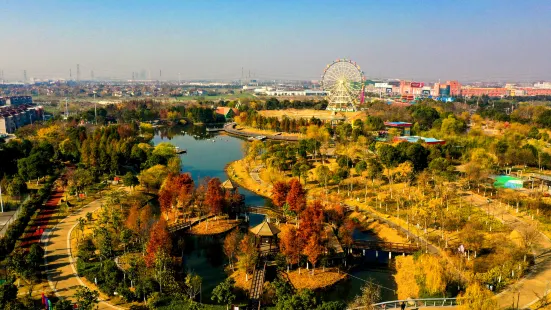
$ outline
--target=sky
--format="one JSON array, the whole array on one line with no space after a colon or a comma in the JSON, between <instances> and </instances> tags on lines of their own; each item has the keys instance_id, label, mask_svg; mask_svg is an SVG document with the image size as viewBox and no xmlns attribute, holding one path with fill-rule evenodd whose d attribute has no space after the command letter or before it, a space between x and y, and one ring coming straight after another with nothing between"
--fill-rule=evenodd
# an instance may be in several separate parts
<instances>
[{"instance_id":1,"label":"sky","mask_svg":"<svg viewBox=\"0 0 551 310\"><path fill-rule=\"evenodd\" d=\"M133 72L145 72L146 77L167 79L197 80L204 79L237 80L243 75L265 80L279 79L318 80L326 65L339 58L353 59L368 78L394 78L425 81L449 80L470 81L524 81L551 80L551 1L515 0L424 0L302 1L298 0L226 1L208 0L186 1L96 0L92 1L18 0L0 0L0 67L6 80L22 80L25 69L29 78L69 78L69 69L76 78L76 65L80 64L81 80L90 78L92 69L96 78L115 78L130 79Z\"/></svg>"}]
</instances>

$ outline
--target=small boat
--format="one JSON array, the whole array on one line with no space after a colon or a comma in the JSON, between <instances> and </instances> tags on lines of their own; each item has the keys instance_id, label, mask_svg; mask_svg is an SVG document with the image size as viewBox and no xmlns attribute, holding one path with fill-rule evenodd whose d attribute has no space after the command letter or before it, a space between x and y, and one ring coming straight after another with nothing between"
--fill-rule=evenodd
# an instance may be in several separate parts
<instances>
[{"instance_id":1,"label":"small boat","mask_svg":"<svg viewBox=\"0 0 551 310\"><path fill-rule=\"evenodd\" d=\"M187 150L185 149L180 149L180 148L176 146L174 150L174 151L176 154L180 154L187 153Z\"/></svg>"}]
</instances>

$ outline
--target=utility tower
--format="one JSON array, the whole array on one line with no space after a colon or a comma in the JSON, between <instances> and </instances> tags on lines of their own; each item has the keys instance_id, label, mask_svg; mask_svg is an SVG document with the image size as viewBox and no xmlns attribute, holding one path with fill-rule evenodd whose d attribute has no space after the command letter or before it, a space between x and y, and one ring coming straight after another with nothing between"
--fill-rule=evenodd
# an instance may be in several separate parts
<instances>
[{"instance_id":1,"label":"utility tower","mask_svg":"<svg viewBox=\"0 0 551 310\"><path fill-rule=\"evenodd\" d=\"M68 99L66 96L65 105L65 117L67 121L69 115L68 114Z\"/></svg>"},{"instance_id":2,"label":"utility tower","mask_svg":"<svg viewBox=\"0 0 551 310\"><path fill-rule=\"evenodd\" d=\"M27 80L27 72L25 69L23 72L23 82L25 82L26 84Z\"/></svg>"},{"instance_id":3,"label":"utility tower","mask_svg":"<svg viewBox=\"0 0 551 310\"><path fill-rule=\"evenodd\" d=\"M78 63L77 66L77 81L80 81L80 67Z\"/></svg>"}]
</instances>

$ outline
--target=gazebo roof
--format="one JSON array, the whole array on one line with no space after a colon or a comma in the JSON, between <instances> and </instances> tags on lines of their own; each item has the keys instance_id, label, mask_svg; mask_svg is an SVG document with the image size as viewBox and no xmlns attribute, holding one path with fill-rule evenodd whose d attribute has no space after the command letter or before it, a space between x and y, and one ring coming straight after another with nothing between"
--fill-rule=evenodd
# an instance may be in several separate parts
<instances>
[{"instance_id":1,"label":"gazebo roof","mask_svg":"<svg viewBox=\"0 0 551 310\"><path fill-rule=\"evenodd\" d=\"M262 223L250 229L250 232L257 236L265 237L270 236L275 236L281 231L274 224L266 221L263 221Z\"/></svg>"},{"instance_id":2,"label":"gazebo roof","mask_svg":"<svg viewBox=\"0 0 551 310\"><path fill-rule=\"evenodd\" d=\"M235 187L233 183L230 179L229 179L225 181L221 184L222 188L228 189L232 190L236 188Z\"/></svg>"}]
</instances>

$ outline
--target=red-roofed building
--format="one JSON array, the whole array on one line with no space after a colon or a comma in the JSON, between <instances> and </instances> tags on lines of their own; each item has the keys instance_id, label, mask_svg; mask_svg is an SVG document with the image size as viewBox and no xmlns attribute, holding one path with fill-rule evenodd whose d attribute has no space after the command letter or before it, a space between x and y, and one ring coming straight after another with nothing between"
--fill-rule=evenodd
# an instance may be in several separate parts
<instances>
[{"instance_id":1,"label":"red-roofed building","mask_svg":"<svg viewBox=\"0 0 551 310\"><path fill-rule=\"evenodd\" d=\"M223 107L217 107L215 112L220 115L222 115L224 116L226 120L231 119L238 115L239 115L239 111L235 108Z\"/></svg>"}]
</instances>

